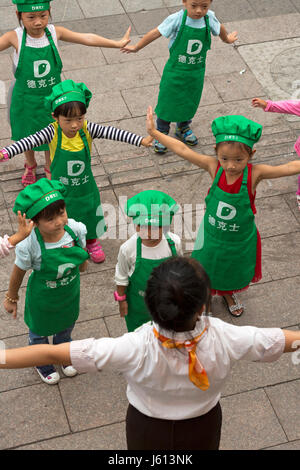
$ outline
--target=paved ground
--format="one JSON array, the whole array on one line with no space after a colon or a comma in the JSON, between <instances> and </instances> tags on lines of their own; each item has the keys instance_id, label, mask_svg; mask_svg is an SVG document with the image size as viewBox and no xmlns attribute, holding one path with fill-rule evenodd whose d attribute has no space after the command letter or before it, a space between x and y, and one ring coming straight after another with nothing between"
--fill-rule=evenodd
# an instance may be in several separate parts
<instances>
[{"instance_id":1,"label":"paved ground","mask_svg":"<svg viewBox=\"0 0 300 470\"><path fill-rule=\"evenodd\" d=\"M293 145L299 133L300 122L297 118L265 113L250 106L251 97L258 96L275 99L298 97L300 61L300 0L255 0L213 0L213 8L228 30L239 30L239 40L234 48L215 38L208 60L204 95L194 123L194 129L200 138L199 151L213 154L213 140L210 127L211 120L223 114L238 113L259 121L264 125L263 137L257 148L256 161L278 164L297 158L293 150ZM65 378L56 386L50 387L42 384L33 369L0 373L0 409L1 416L0 449L126 449L124 418L127 405L124 379L116 373L102 372L96 375L81 375L71 379ZM103 265L90 264L88 272L82 276L82 300L81 315L74 332L74 339L104 335L117 336L125 331L124 322L119 318L116 304L112 301L114 268L119 246L127 236L127 223L118 207L120 199L144 189L163 189L182 205L184 218L177 218L175 230L183 236L185 252L190 252L197 225L195 205L203 202L209 183L208 176L172 153L160 158L151 151L99 140L93 144L93 169L107 213L110 239L102 241L108 258ZM241 325L274 326L297 329L300 323L298 311L300 296L300 216L295 203L296 176L262 183L257 193L257 223L263 239L263 280L241 296L247 307L246 315L236 320L230 318L220 300L214 300L214 314L226 321ZM300 366L292 363L291 355L286 355L275 364L239 363L234 369L221 398L224 419L221 449L300 449ZM95 94L87 116L96 122L107 123L144 134L146 106L155 105L161 73L168 54L167 41L162 38L136 55L123 55L116 50L88 48L62 43L61 50L64 66L64 77L85 82ZM115 38L122 36L128 26L132 25L132 41L158 24L168 15L180 8L181 0L63 0L53 2L53 21L77 31L96 32L104 36ZM0 215L1 233L11 233L16 224L11 208L21 187L20 178L24 161L21 156L0 167ZM11 321L0 307L0 337L8 348L27 344L27 330L22 318L26 279L22 288L18 321ZM0 0L0 33L17 26L10 0ZM12 77L11 51L0 53L0 80L6 87ZM6 119L6 104L0 101L0 146L10 143L10 132ZM6 291L13 260L13 255L1 262L1 293ZM43 157L39 156L39 173L43 175ZM114 217L118 227L114 233Z\"/></svg>"}]
</instances>

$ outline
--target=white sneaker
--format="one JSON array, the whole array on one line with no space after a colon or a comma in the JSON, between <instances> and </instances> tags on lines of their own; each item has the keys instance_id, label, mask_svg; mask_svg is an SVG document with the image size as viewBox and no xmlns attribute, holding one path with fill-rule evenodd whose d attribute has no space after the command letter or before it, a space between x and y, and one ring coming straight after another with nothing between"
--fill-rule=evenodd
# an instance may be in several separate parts
<instances>
[{"instance_id":1,"label":"white sneaker","mask_svg":"<svg viewBox=\"0 0 300 470\"><path fill-rule=\"evenodd\" d=\"M78 374L77 370L72 366L65 366L67 367L61 366L62 372L63 372L65 376L70 377L72 377Z\"/></svg>"},{"instance_id":2,"label":"white sneaker","mask_svg":"<svg viewBox=\"0 0 300 470\"><path fill-rule=\"evenodd\" d=\"M44 383L51 385L58 383L60 379L60 375L56 371L54 367L55 366L49 365L50 366L36 367L35 368L35 369Z\"/></svg>"}]
</instances>

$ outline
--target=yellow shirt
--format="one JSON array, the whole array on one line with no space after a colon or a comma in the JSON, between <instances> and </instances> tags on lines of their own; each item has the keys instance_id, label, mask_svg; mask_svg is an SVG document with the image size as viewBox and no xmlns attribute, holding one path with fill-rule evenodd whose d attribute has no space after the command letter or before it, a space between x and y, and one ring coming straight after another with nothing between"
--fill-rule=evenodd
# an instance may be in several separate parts
<instances>
[{"instance_id":1,"label":"yellow shirt","mask_svg":"<svg viewBox=\"0 0 300 470\"><path fill-rule=\"evenodd\" d=\"M84 148L84 144L80 136L79 132L77 132L76 136L72 138L68 138L62 131L62 141L61 145L62 149L71 152L76 152L80 151ZM52 140L49 144L50 154L50 158L51 162L53 161L55 154L57 146L58 138L58 124L56 121L50 124L54 127L54 136ZM90 134L87 128L87 120L85 120L82 128L85 133L89 147L91 153L92 139Z\"/></svg>"}]
</instances>

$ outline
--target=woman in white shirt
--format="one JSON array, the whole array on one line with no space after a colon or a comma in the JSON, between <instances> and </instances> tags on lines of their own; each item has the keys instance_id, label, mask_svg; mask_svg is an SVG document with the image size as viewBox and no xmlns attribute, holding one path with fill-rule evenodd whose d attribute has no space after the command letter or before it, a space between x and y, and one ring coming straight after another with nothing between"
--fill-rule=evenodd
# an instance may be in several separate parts
<instances>
[{"instance_id":1,"label":"woman in white shirt","mask_svg":"<svg viewBox=\"0 0 300 470\"><path fill-rule=\"evenodd\" d=\"M205 315L210 303L210 285L208 277L199 263L195 260L177 257L169 259L154 269L148 282L145 299L153 320L134 331L117 338L87 339L59 345L43 345L0 351L0 368L20 368L32 366L41 366L48 363L71 364L80 372L95 372L111 365L122 373L128 382L127 393L129 404L126 420L127 443L130 450L190 450L197 449L209 450L218 449L221 430L221 410L219 402L224 383L234 362L241 359L264 362L276 361L283 352L291 352L299 346L293 348L293 342L300 341L300 332L284 330L277 328L258 328L250 326L239 327Z\"/></svg>"}]
</instances>

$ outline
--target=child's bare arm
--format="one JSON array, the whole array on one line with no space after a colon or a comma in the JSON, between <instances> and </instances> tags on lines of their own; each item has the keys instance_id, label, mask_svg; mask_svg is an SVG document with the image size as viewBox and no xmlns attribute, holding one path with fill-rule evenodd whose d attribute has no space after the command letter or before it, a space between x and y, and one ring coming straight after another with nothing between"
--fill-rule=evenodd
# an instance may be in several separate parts
<instances>
[{"instance_id":1,"label":"child's bare arm","mask_svg":"<svg viewBox=\"0 0 300 470\"><path fill-rule=\"evenodd\" d=\"M11 302L11 301L7 299L9 298L13 300L18 300L18 293L24 277L26 273L26 271L20 269L18 266L14 265L10 280L8 292L4 302L4 306L7 312L12 314L13 318L15 319L17 315L17 302Z\"/></svg>"},{"instance_id":2,"label":"child's bare arm","mask_svg":"<svg viewBox=\"0 0 300 470\"><path fill-rule=\"evenodd\" d=\"M58 345L33 345L22 348L4 350L0 351L1 356L0 365L0 369L9 369L24 368L34 366L40 366L54 363L56 364L69 365L71 364L70 353L70 343L65 343Z\"/></svg>"},{"instance_id":3,"label":"child's bare arm","mask_svg":"<svg viewBox=\"0 0 300 470\"><path fill-rule=\"evenodd\" d=\"M153 116L153 112L151 107L149 107L147 113L147 130L149 134L175 153L185 159L209 172L212 178L214 178L217 166L217 162L216 158L198 153L192 150L186 145L180 141L176 139L162 133L157 130L154 124Z\"/></svg>"},{"instance_id":4,"label":"child's bare arm","mask_svg":"<svg viewBox=\"0 0 300 470\"><path fill-rule=\"evenodd\" d=\"M9 31L0 37L0 51L6 50L7 49L12 46L17 50L18 46L18 42L17 35L15 31Z\"/></svg>"},{"instance_id":5,"label":"child's bare arm","mask_svg":"<svg viewBox=\"0 0 300 470\"><path fill-rule=\"evenodd\" d=\"M232 33L227 33L225 26L222 24L221 25L220 32L219 36L222 41L226 43L231 44L235 42L238 38L237 31L231 32Z\"/></svg>"},{"instance_id":6,"label":"child's bare arm","mask_svg":"<svg viewBox=\"0 0 300 470\"><path fill-rule=\"evenodd\" d=\"M81 272L85 272L87 270L88 266L88 260L84 261L79 267L79 271Z\"/></svg>"},{"instance_id":7,"label":"child's bare arm","mask_svg":"<svg viewBox=\"0 0 300 470\"><path fill-rule=\"evenodd\" d=\"M130 41L130 37L131 27L129 27L122 39L118 41L110 39L105 38L96 34L88 33L82 33L74 32L66 28L60 26L56 26L56 31L58 39L63 41L80 44L88 46L100 47L113 48L121 48L126 46Z\"/></svg>"},{"instance_id":8,"label":"child's bare arm","mask_svg":"<svg viewBox=\"0 0 300 470\"><path fill-rule=\"evenodd\" d=\"M137 44L129 46L122 47L121 51L127 53L135 53L137 52L161 36L161 34L157 28L155 28L143 36Z\"/></svg>"},{"instance_id":9,"label":"child's bare arm","mask_svg":"<svg viewBox=\"0 0 300 470\"><path fill-rule=\"evenodd\" d=\"M259 164L253 166L253 189L255 189L259 182L265 179L272 179L300 174L300 160L295 160L281 165L273 166L269 165Z\"/></svg>"}]
</instances>

